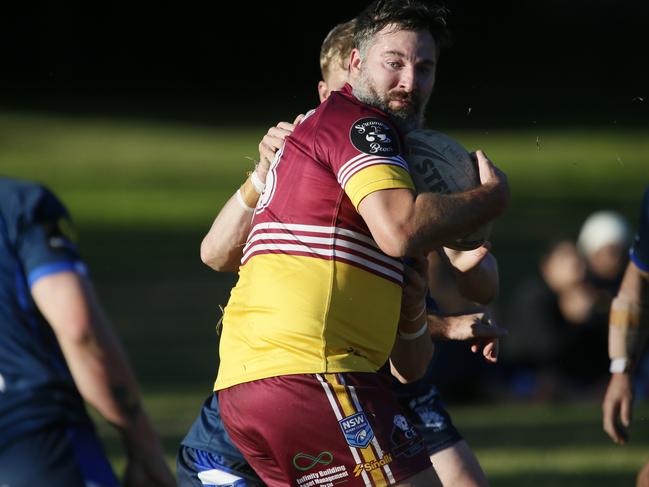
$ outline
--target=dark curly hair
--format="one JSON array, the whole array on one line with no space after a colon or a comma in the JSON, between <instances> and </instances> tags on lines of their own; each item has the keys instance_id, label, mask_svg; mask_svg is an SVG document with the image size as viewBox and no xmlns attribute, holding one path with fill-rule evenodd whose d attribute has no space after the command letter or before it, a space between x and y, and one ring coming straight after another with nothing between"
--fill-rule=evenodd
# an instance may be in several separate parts
<instances>
[{"instance_id":1,"label":"dark curly hair","mask_svg":"<svg viewBox=\"0 0 649 487\"><path fill-rule=\"evenodd\" d=\"M390 24L394 26L396 30L428 30L434 38L438 49L450 46L451 34L447 27L447 18L449 11L446 7L424 0L375 0L358 15L354 35L354 43L364 56L375 34Z\"/></svg>"}]
</instances>

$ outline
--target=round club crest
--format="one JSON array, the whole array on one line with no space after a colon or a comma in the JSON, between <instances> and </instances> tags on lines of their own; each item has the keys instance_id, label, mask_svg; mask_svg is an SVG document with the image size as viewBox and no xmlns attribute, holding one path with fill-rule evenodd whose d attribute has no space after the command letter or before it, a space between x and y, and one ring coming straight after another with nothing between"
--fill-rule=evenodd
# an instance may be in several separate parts
<instances>
[{"instance_id":1,"label":"round club crest","mask_svg":"<svg viewBox=\"0 0 649 487\"><path fill-rule=\"evenodd\" d=\"M361 152L368 154L387 157L399 156L400 150L398 135L394 129L386 122L377 118L364 118L355 122L350 129L350 139L354 147Z\"/></svg>"}]
</instances>

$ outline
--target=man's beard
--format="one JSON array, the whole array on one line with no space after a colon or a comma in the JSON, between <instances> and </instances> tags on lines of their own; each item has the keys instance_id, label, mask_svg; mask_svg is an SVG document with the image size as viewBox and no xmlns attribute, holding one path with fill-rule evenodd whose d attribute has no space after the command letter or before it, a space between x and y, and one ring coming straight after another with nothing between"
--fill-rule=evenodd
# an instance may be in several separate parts
<instances>
[{"instance_id":1,"label":"man's beard","mask_svg":"<svg viewBox=\"0 0 649 487\"><path fill-rule=\"evenodd\" d=\"M377 108L387 113L393 120L401 132L405 134L412 130L423 126L424 118L424 110L427 100L422 101L418 92L414 91L409 93L395 90L384 94L379 94L373 82L367 74L366 70L361 70L359 81L353 88L353 95L362 102ZM397 108L390 108L390 102L394 100L399 100L408 101L410 105Z\"/></svg>"}]
</instances>

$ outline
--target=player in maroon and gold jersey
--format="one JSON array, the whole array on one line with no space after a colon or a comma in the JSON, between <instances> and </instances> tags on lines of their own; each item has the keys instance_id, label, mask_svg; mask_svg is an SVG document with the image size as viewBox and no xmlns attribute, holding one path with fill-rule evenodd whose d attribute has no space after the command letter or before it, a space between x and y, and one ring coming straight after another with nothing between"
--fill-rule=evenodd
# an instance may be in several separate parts
<instances>
[{"instance_id":1,"label":"player in maroon and gold jersey","mask_svg":"<svg viewBox=\"0 0 649 487\"><path fill-rule=\"evenodd\" d=\"M359 21L360 50L352 55L352 83L302 120L273 164L243 257L239 280L226 309L221 350L222 363L217 381L226 428L252 465L269 485L302 485L313 481L294 464L297 452L334 463L329 473L366 485L408 482L428 485L435 480L417 433L409 425L374 371L386 360L394 342L397 321L401 339L418 348L428 327L414 316L399 320L401 262L394 258L406 254L420 254L497 216L506 205L507 191L504 178L482 154L478 154L483 186L468 193L446 196L426 194L415 197L406 162L401 158L399 136L392 123L396 118L399 126L416 123L432 88L438 49L428 24L439 21L424 4L398 11L388 2L372 6ZM360 103L356 95L383 110Z\"/></svg>"},{"instance_id":2,"label":"player in maroon and gold jersey","mask_svg":"<svg viewBox=\"0 0 649 487\"><path fill-rule=\"evenodd\" d=\"M427 452L443 485L483 486L489 485L477 459L454 425L431 381L432 361L424 376L416 382L402 384L394 378L392 386L406 414L423 437ZM234 447L223 429L217 394L213 393L204 403L199 415L184 439L178 454L178 483L184 487L228 483L245 481L247 486L255 483L254 475L243 457ZM259 192L248 178L240 194L246 194L246 201L237 201L237 194L220 211L201 246L201 257L206 264L218 271L238 271L244 247L251 224L251 215L264 188L267 172L276 152L282 147L284 139L293 131L295 123L282 122L270 129L260 143L260 157L253 176L257 181ZM488 340L503 336L504 331L492 323L484 312L475 313L475 303L469 302L466 309L474 312L446 317L428 313L428 320L432 338L444 340L465 340L484 343L485 358L491 362L497 357ZM488 302L497 294L498 282L496 261L485 246L470 252L455 252L452 270L463 294L480 303ZM339 91L348 80L349 59L353 46L355 19L333 27L323 42L320 55L322 79L317 85L320 102L324 101L332 91ZM415 307L414 314L406 310L406 315L414 315L420 311L416 295L425 284L425 276L411 276L405 289L401 308L408 310L410 300ZM314 461L298 455L296 462L309 466ZM426 357L420 356L421 361L425 363Z\"/></svg>"}]
</instances>

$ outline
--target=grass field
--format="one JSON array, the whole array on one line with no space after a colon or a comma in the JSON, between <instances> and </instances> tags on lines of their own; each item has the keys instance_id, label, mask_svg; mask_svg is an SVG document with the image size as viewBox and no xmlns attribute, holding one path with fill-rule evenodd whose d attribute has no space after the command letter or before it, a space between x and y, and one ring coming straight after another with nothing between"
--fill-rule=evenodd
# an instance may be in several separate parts
<instances>
[{"instance_id":1,"label":"grass field","mask_svg":"<svg viewBox=\"0 0 649 487\"><path fill-rule=\"evenodd\" d=\"M170 458L210 388L217 366L214 327L218 318L218 304L225 304L235 276L215 274L201 264L197 254L200 240L220 207L242 180L266 127L228 129L134 120L79 118L0 111L0 174L42 181L54 189L69 207L79 227L80 243L103 301L127 349L144 387L146 402L163 436ZM649 150L647 131L612 128L591 130L540 128L531 131L449 131L468 148L482 148L509 176L513 199L507 214L495 224L492 240L500 263L503 290L499 305L506 305L510 290L521 276L533 272L539 250L555 235L575 237L581 221L594 209L615 208L634 222L642 190L649 180L649 163L642 158ZM623 448L612 446L601 431L599 405L594 401L575 404L523 404L451 405L455 421L475 448L494 485L585 485L591 486L632 485L633 474L649 455L649 406L640 404L633 443ZM115 465L123 463L113 432L102 426Z\"/></svg>"}]
</instances>

